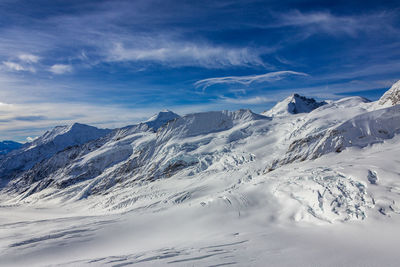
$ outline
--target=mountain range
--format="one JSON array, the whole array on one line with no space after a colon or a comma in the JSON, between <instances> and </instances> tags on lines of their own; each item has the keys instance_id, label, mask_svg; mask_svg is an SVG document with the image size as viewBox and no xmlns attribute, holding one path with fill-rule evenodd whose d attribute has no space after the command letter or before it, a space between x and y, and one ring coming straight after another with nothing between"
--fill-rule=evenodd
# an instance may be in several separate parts
<instances>
[{"instance_id":1,"label":"mountain range","mask_svg":"<svg viewBox=\"0 0 400 267\"><path fill-rule=\"evenodd\" d=\"M236 214L241 218L251 218L261 224L311 223L315 224L356 222L374 218L386 218L400 214L400 166L396 155L400 152L400 81L392 86L378 101L373 102L361 97L349 97L338 100L327 100L319 102L314 99L294 94L275 105L271 110L258 114L246 109L234 111L214 111L180 115L168 110L162 111L144 122L116 129L99 129L95 127L76 123L68 126L58 126L33 141L6 153L0 158L1 202L2 207L31 206L38 208L66 208L98 216L117 214L147 214L182 211L182 214Z\"/></svg>"}]
</instances>

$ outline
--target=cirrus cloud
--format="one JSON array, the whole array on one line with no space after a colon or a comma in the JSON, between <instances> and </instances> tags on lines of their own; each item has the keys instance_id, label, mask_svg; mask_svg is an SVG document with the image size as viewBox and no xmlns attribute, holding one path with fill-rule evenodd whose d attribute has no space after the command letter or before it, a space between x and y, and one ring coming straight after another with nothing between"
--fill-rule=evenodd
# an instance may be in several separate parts
<instances>
[{"instance_id":1,"label":"cirrus cloud","mask_svg":"<svg viewBox=\"0 0 400 267\"><path fill-rule=\"evenodd\" d=\"M107 60L110 62L127 61L134 62L153 62L173 67L194 66L208 68L221 68L235 66L257 66L268 67L263 61L260 56L260 52L254 49L244 48L231 48L224 46L218 46L206 44L198 44L191 42L187 42L176 40L167 40L162 37L140 38L136 37L136 45L130 47L122 43L115 43L111 49L107 50Z\"/></svg>"},{"instance_id":2,"label":"cirrus cloud","mask_svg":"<svg viewBox=\"0 0 400 267\"><path fill-rule=\"evenodd\" d=\"M283 71L271 72L263 74L258 75L236 76L231 76L211 78L200 80L194 83L197 88L201 87L204 90L209 87L218 84L234 84L236 83L245 85L249 85L255 82L259 83L264 82L270 82L280 80L286 77L291 75L304 76L310 76L305 73L286 70L288 71Z\"/></svg>"}]
</instances>

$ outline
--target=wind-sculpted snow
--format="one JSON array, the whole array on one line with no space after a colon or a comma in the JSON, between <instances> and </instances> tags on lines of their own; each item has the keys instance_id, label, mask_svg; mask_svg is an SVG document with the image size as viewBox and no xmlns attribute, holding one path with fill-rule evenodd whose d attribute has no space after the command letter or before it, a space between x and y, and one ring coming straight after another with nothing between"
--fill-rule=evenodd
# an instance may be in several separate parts
<instances>
[{"instance_id":1,"label":"wind-sculpted snow","mask_svg":"<svg viewBox=\"0 0 400 267\"><path fill-rule=\"evenodd\" d=\"M287 164L296 160L314 159L328 153L335 152L339 153L347 147L355 146L360 148L382 142L387 139L393 138L395 134L400 133L400 105L387 108L381 109L365 113L357 116L341 124L314 135L309 135L305 138L296 140L291 143L285 156L278 162L274 162L275 166L279 164Z\"/></svg>"}]
</instances>

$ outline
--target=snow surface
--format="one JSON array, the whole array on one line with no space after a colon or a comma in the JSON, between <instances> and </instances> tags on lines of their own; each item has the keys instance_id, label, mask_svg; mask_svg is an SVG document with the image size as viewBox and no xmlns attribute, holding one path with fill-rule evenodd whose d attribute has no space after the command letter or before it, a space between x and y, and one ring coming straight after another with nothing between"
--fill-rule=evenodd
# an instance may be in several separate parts
<instances>
[{"instance_id":1,"label":"snow surface","mask_svg":"<svg viewBox=\"0 0 400 267\"><path fill-rule=\"evenodd\" d=\"M336 101L325 101L323 105L300 98L303 102L295 112L269 112L260 115L247 110L205 112L179 116L169 111L161 112L146 122L110 131L77 125L79 130L70 135L72 127L58 127L32 143L10 154L14 160L25 162L18 171L7 172L10 161L0 161L1 178L3 182L0 198L0 266L166 266L398 266L400 207L400 105L383 105L358 97L349 97ZM50 144L60 136L64 140L73 140L73 145L59 145L57 151ZM285 100L274 107L282 107L286 111L291 101ZM33 164L32 152L39 148L41 153L33 154L41 159Z\"/></svg>"},{"instance_id":2,"label":"snow surface","mask_svg":"<svg viewBox=\"0 0 400 267\"><path fill-rule=\"evenodd\" d=\"M17 142L6 140L0 142L0 156L8 153L13 150L20 148L22 145L22 144Z\"/></svg>"},{"instance_id":3,"label":"snow surface","mask_svg":"<svg viewBox=\"0 0 400 267\"><path fill-rule=\"evenodd\" d=\"M167 110L164 110L156 114L150 118L145 122L143 122L149 126L149 127L154 129L155 130L156 130L168 122L178 118L180 117L179 115L171 111Z\"/></svg>"},{"instance_id":4,"label":"snow surface","mask_svg":"<svg viewBox=\"0 0 400 267\"><path fill-rule=\"evenodd\" d=\"M400 104L400 81L397 81L396 83L392 85L392 87L378 100L379 105L388 106L399 104Z\"/></svg>"},{"instance_id":5,"label":"snow surface","mask_svg":"<svg viewBox=\"0 0 400 267\"><path fill-rule=\"evenodd\" d=\"M0 159L0 176L3 183L7 178L11 178L17 174L30 169L38 163L51 157L59 152L72 147L82 145L91 140L94 140L102 137L109 133L112 130L104 129L99 129L95 127L77 123L66 126L60 126L56 127L52 130L47 132L42 136L29 143L23 145L20 149L14 150L9 153L4 157Z\"/></svg>"}]
</instances>

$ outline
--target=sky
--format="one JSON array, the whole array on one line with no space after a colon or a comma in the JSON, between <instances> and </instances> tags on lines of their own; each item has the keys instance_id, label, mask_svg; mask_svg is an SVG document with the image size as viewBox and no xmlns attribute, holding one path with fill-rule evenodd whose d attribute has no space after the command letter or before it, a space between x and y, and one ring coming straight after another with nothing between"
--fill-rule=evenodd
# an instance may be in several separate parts
<instances>
[{"instance_id":1,"label":"sky","mask_svg":"<svg viewBox=\"0 0 400 267\"><path fill-rule=\"evenodd\" d=\"M0 140L29 141L55 126L78 122L105 128L114 128L137 123L164 109L169 109L181 115L202 111L247 108L260 113L294 92L318 99L336 99L357 94L375 100L400 78L400 5L398 1L297 1L293 0L263 1L206 0L200 1L169 0L93 1L81 0L77 1L39 0L34 1L0 0Z\"/></svg>"}]
</instances>

